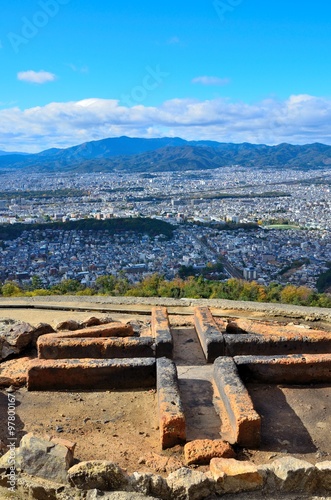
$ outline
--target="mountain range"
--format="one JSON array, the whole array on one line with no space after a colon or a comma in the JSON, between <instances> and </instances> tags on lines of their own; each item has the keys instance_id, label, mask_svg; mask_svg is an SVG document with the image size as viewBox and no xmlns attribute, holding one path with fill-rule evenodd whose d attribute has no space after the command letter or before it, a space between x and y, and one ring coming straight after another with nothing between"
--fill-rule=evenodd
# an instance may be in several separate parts
<instances>
[{"instance_id":1,"label":"mountain range","mask_svg":"<svg viewBox=\"0 0 331 500\"><path fill-rule=\"evenodd\" d=\"M299 146L284 143L276 146L258 145L247 143L238 144L209 141L189 141L179 138L159 138L151 139L120 137L88 142L72 147L64 149L53 148L35 154L11 153L0 151L0 172L11 171L19 169L24 171L45 173L50 172L112 172L116 171L131 172L152 172L198 170L203 170L231 166L263 168L268 167L281 168L314 169L331 165L331 146L318 143Z\"/></svg>"}]
</instances>

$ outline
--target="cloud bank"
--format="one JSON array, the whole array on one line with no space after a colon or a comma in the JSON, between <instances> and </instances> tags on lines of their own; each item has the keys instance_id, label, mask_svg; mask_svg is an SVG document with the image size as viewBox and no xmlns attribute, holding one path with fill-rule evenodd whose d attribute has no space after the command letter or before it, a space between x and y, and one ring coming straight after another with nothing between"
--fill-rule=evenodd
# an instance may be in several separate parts
<instances>
[{"instance_id":1,"label":"cloud bank","mask_svg":"<svg viewBox=\"0 0 331 500\"><path fill-rule=\"evenodd\" d=\"M36 152L53 147L67 147L88 141L124 135L132 137L150 137L177 136L190 140L208 139L223 142L240 142L262 143L271 145L286 142L294 144L303 144L317 142L331 144L331 99L304 95L294 95L285 100L267 99L257 103L251 104L223 99L201 101L188 99L175 99L168 101L157 107L151 107L140 104L132 107L122 106L119 101L94 98L75 102L51 103L45 106L22 110L15 107L0 110L0 150Z\"/></svg>"},{"instance_id":2,"label":"cloud bank","mask_svg":"<svg viewBox=\"0 0 331 500\"><path fill-rule=\"evenodd\" d=\"M56 76L52 73L44 71L43 70L38 72L31 70L27 71L23 71L18 73L17 76L18 80L23 81L30 83L42 84L50 82L55 80Z\"/></svg>"}]
</instances>

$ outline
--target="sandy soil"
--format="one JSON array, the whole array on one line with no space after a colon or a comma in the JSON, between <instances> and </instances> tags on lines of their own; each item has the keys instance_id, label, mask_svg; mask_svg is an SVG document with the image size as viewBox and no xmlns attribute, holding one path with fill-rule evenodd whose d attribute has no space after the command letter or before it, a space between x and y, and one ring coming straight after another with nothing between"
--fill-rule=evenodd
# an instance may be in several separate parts
<instances>
[{"instance_id":1,"label":"sandy soil","mask_svg":"<svg viewBox=\"0 0 331 500\"><path fill-rule=\"evenodd\" d=\"M112 392L108 391L96 392L29 392L23 388L16 392L16 436L19 440L26 432L32 432L40 437L54 436L76 442L75 458L80 461L97 459L114 461L129 472L133 472L138 469L153 472L165 473L180 467L176 458L176 454L162 453L159 447L159 436L156 405L156 393L155 389L143 391ZM6 412L8 399L5 391L0 391L0 411L3 416ZM0 439L6 443L7 434L6 421L2 419L0 425Z\"/></svg>"}]
</instances>

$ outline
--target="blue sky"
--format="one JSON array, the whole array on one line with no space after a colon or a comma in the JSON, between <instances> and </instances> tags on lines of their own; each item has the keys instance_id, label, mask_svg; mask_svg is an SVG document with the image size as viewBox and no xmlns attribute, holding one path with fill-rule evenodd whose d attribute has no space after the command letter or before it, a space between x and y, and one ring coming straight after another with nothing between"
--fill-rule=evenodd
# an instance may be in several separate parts
<instances>
[{"instance_id":1,"label":"blue sky","mask_svg":"<svg viewBox=\"0 0 331 500\"><path fill-rule=\"evenodd\" d=\"M169 0L165 2L129 0L125 2L100 0L2 0L0 26L0 56L2 71L0 82L0 150L37 151L51 147L65 147L91 140L122 135L137 137L178 136L189 139L210 139L225 142L245 142L275 144L283 142L302 144L316 141L331 144L331 4L325 1L303 2L248 0Z\"/></svg>"}]
</instances>

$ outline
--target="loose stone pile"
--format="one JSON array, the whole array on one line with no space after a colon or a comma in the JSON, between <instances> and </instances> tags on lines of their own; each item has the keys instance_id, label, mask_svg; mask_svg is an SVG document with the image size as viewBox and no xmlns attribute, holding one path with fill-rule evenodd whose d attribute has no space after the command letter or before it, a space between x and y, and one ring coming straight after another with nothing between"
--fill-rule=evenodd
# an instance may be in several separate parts
<instances>
[{"instance_id":1,"label":"loose stone pile","mask_svg":"<svg viewBox=\"0 0 331 500\"><path fill-rule=\"evenodd\" d=\"M16 454L17 469L20 474L17 483L17 494L22 498L55 499L104 498L104 492L118 491L127 492L126 498L133 499L136 492L163 500L200 500L215 494L221 496L228 493L236 494L253 491L266 495L277 491L278 495L291 493L306 494L327 494L331 487L331 462L321 462L314 466L307 462L290 457L283 457L268 464L257 466L247 461L239 461L232 458L211 458L209 472L202 472L184 467L170 474L165 478L159 475L135 472L129 475L115 463L104 461L93 461L83 462L73 465L73 458L74 443L52 437L45 441L28 433L22 439ZM0 487L6 487L6 473L8 469L8 454L0 458ZM234 454L231 448L217 442L216 451L228 457ZM185 453L188 463L192 452L192 445Z\"/></svg>"}]
</instances>

